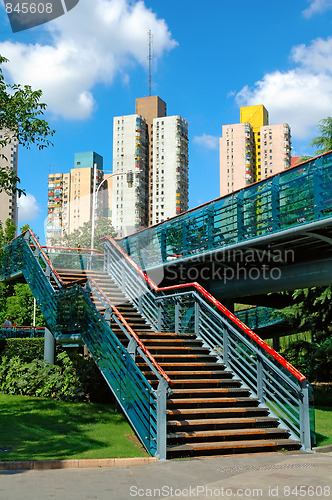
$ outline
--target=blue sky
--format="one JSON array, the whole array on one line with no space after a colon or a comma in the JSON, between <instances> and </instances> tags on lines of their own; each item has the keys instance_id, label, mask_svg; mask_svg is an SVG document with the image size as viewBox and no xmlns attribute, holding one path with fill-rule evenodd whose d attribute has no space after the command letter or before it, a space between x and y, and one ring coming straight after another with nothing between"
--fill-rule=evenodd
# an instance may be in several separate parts
<instances>
[{"instance_id":1,"label":"blue sky","mask_svg":"<svg viewBox=\"0 0 332 500\"><path fill-rule=\"evenodd\" d=\"M47 179L49 173L68 172L73 165L75 152L94 150L104 157L104 170L112 171L112 116L135 113L135 98L148 95L147 33L150 28L153 35L153 92L167 102L169 115L179 114L189 122L189 136L190 208L219 196L219 161L218 138L223 124L238 123L240 105L263 104L269 110L270 124L288 122L292 130L293 155L310 154L306 144L317 135L316 125L320 119L332 114L332 0L280 0L276 2L237 0L207 0L203 3L196 0L146 0L141 2L125 0L81 0L74 9L58 19L39 27L13 34L4 9L0 6L0 53L11 60L4 68L6 79L11 82L29 84L44 91L43 100L49 105L45 117L55 131L54 146L42 152L35 149L19 151L19 174L21 185L28 193L19 210L19 224L28 223L44 243L44 224L47 213Z\"/></svg>"}]
</instances>

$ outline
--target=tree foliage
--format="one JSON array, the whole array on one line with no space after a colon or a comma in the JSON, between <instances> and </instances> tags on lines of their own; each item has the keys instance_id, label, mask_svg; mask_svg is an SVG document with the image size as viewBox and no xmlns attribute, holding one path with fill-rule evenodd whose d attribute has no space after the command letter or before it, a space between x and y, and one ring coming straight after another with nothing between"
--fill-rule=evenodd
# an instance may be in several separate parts
<instances>
[{"instance_id":1,"label":"tree foliage","mask_svg":"<svg viewBox=\"0 0 332 500\"><path fill-rule=\"evenodd\" d=\"M309 146L318 148L314 154L317 155L325 153L332 150L332 117L327 117L327 118L320 120L317 127L321 135L313 139L309 144Z\"/></svg>"},{"instance_id":2,"label":"tree foliage","mask_svg":"<svg viewBox=\"0 0 332 500\"><path fill-rule=\"evenodd\" d=\"M91 248L91 240L92 224L91 220L83 224L83 225L64 237L61 242L62 246L73 248ZM98 250L103 251L103 244L101 240L104 237L108 235L112 237L116 237L116 233L112 225L110 220L106 217L101 217L96 220L95 225L94 244L94 248Z\"/></svg>"},{"instance_id":3,"label":"tree foliage","mask_svg":"<svg viewBox=\"0 0 332 500\"><path fill-rule=\"evenodd\" d=\"M313 339L318 340L325 339L331 334L332 316L332 286L326 287L315 287L295 290L292 294L293 304L279 311L285 316L290 323L298 329L310 331Z\"/></svg>"},{"instance_id":4,"label":"tree foliage","mask_svg":"<svg viewBox=\"0 0 332 500\"><path fill-rule=\"evenodd\" d=\"M29 326L33 324L34 300L32 292L27 284L19 283L14 286L14 292L12 296L7 297L6 304L6 313L11 319L12 323L22 326ZM36 310L36 326L44 326L45 322L42 314L37 305Z\"/></svg>"},{"instance_id":5,"label":"tree foliage","mask_svg":"<svg viewBox=\"0 0 332 500\"><path fill-rule=\"evenodd\" d=\"M16 138L19 144L28 149L34 144L41 150L51 145L49 137L54 135L54 130L50 129L48 122L41 118L46 108L46 104L39 101L42 95L42 90L33 91L30 85L9 84L5 81L1 66L1 64L8 62L6 58L0 55L0 129L2 132L2 138L0 139L0 191L4 191L10 194L18 193L19 197L25 191L17 187L20 180L11 168L9 164L9 160L1 151L6 146L11 142L13 138Z\"/></svg>"}]
</instances>

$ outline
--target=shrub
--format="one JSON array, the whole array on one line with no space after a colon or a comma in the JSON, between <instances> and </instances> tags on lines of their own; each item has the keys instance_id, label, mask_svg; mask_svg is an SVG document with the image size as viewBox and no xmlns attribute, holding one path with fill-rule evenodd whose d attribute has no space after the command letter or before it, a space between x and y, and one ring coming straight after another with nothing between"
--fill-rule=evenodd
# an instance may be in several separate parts
<instances>
[{"instance_id":1,"label":"shrub","mask_svg":"<svg viewBox=\"0 0 332 500\"><path fill-rule=\"evenodd\" d=\"M42 360L35 360L29 363L24 361L17 356L11 358L3 357L0 367L0 391L6 394L11 394L32 396L47 397L65 401L78 401L84 399L84 390L75 372L74 366L68 355L64 351L57 356L58 365L51 365L47 362Z\"/></svg>"},{"instance_id":2,"label":"shrub","mask_svg":"<svg viewBox=\"0 0 332 500\"><path fill-rule=\"evenodd\" d=\"M331 382L332 364L332 337L330 337L320 344L310 343L306 341L302 341L291 344L290 346L281 353L284 357L300 371L312 382Z\"/></svg>"},{"instance_id":3,"label":"shrub","mask_svg":"<svg viewBox=\"0 0 332 500\"><path fill-rule=\"evenodd\" d=\"M7 358L18 357L22 360L26 362L31 362L35 359L43 360L44 350L44 338L10 338L8 339L0 339L0 356L6 356Z\"/></svg>"}]
</instances>

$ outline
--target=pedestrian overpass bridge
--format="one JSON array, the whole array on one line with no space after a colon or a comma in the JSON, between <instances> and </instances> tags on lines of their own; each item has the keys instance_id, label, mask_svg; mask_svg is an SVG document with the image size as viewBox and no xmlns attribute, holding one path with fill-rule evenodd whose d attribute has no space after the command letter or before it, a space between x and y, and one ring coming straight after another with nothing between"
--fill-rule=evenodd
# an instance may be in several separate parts
<instances>
[{"instance_id":1,"label":"pedestrian overpass bridge","mask_svg":"<svg viewBox=\"0 0 332 500\"><path fill-rule=\"evenodd\" d=\"M45 344L49 353L54 347L50 340L79 336L87 347L119 404L147 451L161 459L205 455L297 449L310 450L315 441L311 385L305 377L225 307L225 299L252 297L269 292L331 283L332 203L332 151L272 177L118 241L106 237L102 272L87 266L81 249L76 249L76 270L67 256L52 252L46 253L30 230L20 235L0 251L0 280L25 279L46 319ZM94 260L90 252L86 262Z\"/></svg>"},{"instance_id":2,"label":"pedestrian overpass bridge","mask_svg":"<svg viewBox=\"0 0 332 500\"><path fill-rule=\"evenodd\" d=\"M331 151L228 195L205 204L180 215L119 240L118 244L155 282L165 285L197 281L223 302L236 299L244 303L266 304L262 297L268 293L315 286L331 285L332 277L332 155Z\"/></svg>"}]
</instances>

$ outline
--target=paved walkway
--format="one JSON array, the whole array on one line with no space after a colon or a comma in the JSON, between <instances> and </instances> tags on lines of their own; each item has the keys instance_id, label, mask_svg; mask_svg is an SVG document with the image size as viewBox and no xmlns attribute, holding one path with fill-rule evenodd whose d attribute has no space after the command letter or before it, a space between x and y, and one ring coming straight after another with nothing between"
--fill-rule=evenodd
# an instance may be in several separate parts
<instances>
[{"instance_id":1,"label":"paved walkway","mask_svg":"<svg viewBox=\"0 0 332 500\"><path fill-rule=\"evenodd\" d=\"M133 498L149 499L154 498L172 499L185 498L208 499L218 498L307 499L321 499L332 498L332 453L320 453L308 454L296 452L233 456L159 462L144 465L106 468L46 470L0 471L0 499L5 500L91 500L127 500Z\"/></svg>"}]
</instances>

